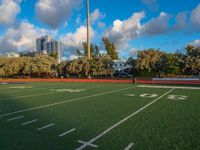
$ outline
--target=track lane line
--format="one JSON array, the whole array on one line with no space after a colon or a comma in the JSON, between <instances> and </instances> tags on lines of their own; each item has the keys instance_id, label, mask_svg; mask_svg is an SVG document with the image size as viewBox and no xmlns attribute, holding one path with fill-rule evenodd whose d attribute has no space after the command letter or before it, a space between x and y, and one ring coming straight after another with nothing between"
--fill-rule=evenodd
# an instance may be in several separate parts
<instances>
[{"instance_id":1,"label":"track lane line","mask_svg":"<svg viewBox=\"0 0 200 150\"><path fill-rule=\"evenodd\" d=\"M154 100L142 107L133 113L126 117L121 120L110 127L98 135L87 142L84 142L86 143L82 145L78 148L75 150L81 150L87 147L88 146L90 146L90 144L94 144L92 143L99 139L103 136L109 132L123 123L132 117L136 115L153 104L168 94L174 90L175 89L172 89L170 90Z\"/></svg>"},{"instance_id":2,"label":"track lane line","mask_svg":"<svg viewBox=\"0 0 200 150\"><path fill-rule=\"evenodd\" d=\"M118 90L114 90L110 91L97 94L85 96L86 97L82 97L71 99L64 101L50 104L46 105L38 106L39 107L34 107L26 109L24 109L8 113L2 114L0 116L1 117L7 116L20 113L24 112L28 112L29 111L41 109L50 107L59 105L72 102L83 100L89 98L100 96L113 93L121 91L123 91L134 88L135 87L129 87L127 88L123 88Z\"/></svg>"}]
</instances>

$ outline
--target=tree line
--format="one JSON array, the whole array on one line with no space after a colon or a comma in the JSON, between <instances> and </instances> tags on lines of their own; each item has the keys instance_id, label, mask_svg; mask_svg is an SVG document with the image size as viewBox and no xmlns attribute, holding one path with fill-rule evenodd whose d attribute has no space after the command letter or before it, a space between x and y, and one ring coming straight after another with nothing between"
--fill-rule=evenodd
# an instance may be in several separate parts
<instances>
[{"instance_id":1,"label":"tree line","mask_svg":"<svg viewBox=\"0 0 200 150\"><path fill-rule=\"evenodd\" d=\"M94 77L113 77L114 69L114 64L113 60L119 59L115 44L107 38L102 38L102 42L103 42L106 53L102 54L98 45L91 44L91 58L89 61L87 58L87 43L82 44L83 49L77 49L76 51L78 58L71 60L67 60L61 63L62 64L57 64L56 58L57 57L51 54L50 56L44 55L39 55L35 57L28 57L12 58L0 57L0 77L42 77L46 78L61 77L74 77L78 78L91 76ZM127 59L126 63L129 67L124 71L131 74L135 77L166 77L189 76L199 76L200 72L200 47L196 47L191 45L189 45L185 48L185 52L168 53L161 51L158 49L147 49L138 51L137 57L135 58L131 57Z\"/></svg>"},{"instance_id":2,"label":"tree line","mask_svg":"<svg viewBox=\"0 0 200 150\"><path fill-rule=\"evenodd\" d=\"M139 51L136 59L130 58L127 60L127 64L131 65L132 66L129 71L135 75L135 76L139 76L162 77L173 77L194 76L199 76L200 74L200 47L192 46L193 45L189 45L185 48L185 52L180 53L180 52L173 53L169 53L161 51L157 49L150 49Z\"/></svg>"}]
</instances>

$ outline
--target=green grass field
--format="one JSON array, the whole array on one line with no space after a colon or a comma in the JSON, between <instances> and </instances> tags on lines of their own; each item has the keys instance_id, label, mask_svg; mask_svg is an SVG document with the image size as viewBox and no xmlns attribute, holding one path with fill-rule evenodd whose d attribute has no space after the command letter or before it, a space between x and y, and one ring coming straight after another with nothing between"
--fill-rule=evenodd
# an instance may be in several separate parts
<instances>
[{"instance_id":1,"label":"green grass field","mask_svg":"<svg viewBox=\"0 0 200 150\"><path fill-rule=\"evenodd\" d=\"M89 83L29 83L25 84L0 84L0 150L76 150L88 149L111 150L127 150L131 149L138 150L192 150L200 150L200 88L187 87L181 88L178 86L164 86L160 87L154 86L150 87L144 86L127 84Z\"/></svg>"}]
</instances>

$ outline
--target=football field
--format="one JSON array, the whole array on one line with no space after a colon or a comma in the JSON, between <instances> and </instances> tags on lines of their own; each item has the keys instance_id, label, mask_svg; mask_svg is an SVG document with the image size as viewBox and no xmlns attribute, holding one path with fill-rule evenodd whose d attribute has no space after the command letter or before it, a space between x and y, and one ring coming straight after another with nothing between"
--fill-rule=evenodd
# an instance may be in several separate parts
<instances>
[{"instance_id":1,"label":"football field","mask_svg":"<svg viewBox=\"0 0 200 150\"><path fill-rule=\"evenodd\" d=\"M87 150L91 149L104 150L169 150L173 149L180 150L200 150L200 87L184 86L132 85L134 84L100 83L23 83L21 84L0 84L0 150Z\"/></svg>"}]
</instances>

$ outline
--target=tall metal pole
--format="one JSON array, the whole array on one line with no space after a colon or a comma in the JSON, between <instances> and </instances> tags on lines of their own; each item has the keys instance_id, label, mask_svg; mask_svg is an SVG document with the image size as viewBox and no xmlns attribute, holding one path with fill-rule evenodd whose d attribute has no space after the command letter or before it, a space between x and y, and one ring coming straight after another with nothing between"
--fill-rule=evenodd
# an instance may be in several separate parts
<instances>
[{"instance_id":1,"label":"tall metal pole","mask_svg":"<svg viewBox=\"0 0 200 150\"><path fill-rule=\"evenodd\" d=\"M90 17L89 4L89 0L86 0L87 6L87 56L90 61L91 58L90 44Z\"/></svg>"}]
</instances>

